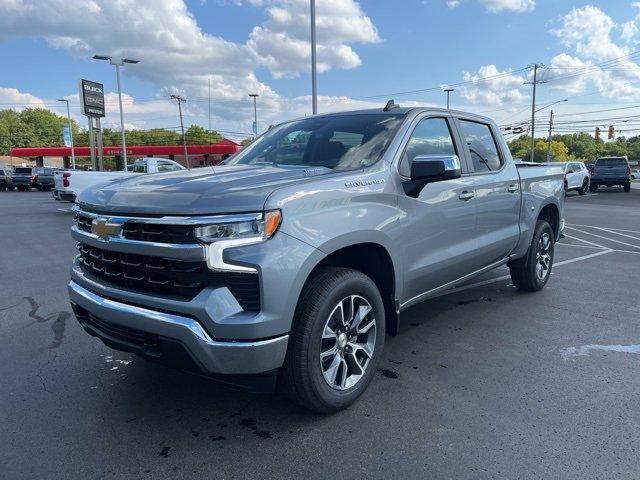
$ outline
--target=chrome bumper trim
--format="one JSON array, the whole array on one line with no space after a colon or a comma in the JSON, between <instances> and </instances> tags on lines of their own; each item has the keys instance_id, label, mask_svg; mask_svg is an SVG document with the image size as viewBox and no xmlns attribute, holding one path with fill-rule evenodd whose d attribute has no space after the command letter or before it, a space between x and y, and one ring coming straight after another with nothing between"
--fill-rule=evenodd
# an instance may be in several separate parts
<instances>
[{"instance_id":1,"label":"chrome bumper trim","mask_svg":"<svg viewBox=\"0 0 640 480\"><path fill-rule=\"evenodd\" d=\"M89 245L94 247L122 253L128 253L184 260L205 261L206 257L205 246L200 244L172 244L155 242L131 240L121 237L111 237L107 240L102 239L98 235L78 229L76 224L71 227L71 235L75 240Z\"/></svg>"},{"instance_id":2,"label":"chrome bumper trim","mask_svg":"<svg viewBox=\"0 0 640 480\"><path fill-rule=\"evenodd\" d=\"M112 323L180 341L198 361L203 366L205 373L220 374L256 374L278 369L284 364L289 334L265 340L247 341L216 341L207 333L199 322L191 318L152 310L107 299L93 293L71 280L68 285L70 300L96 316Z\"/></svg>"}]
</instances>

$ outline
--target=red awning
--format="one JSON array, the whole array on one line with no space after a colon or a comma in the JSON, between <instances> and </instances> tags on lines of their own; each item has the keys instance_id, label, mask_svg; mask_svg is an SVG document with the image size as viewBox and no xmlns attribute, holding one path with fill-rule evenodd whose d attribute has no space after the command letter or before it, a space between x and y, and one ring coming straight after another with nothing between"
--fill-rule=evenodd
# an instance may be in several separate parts
<instances>
[{"instance_id":1,"label":"red awning","mask_svg":"<svg viewBox=\"0 0 640 480\"><path fill-rule=\"evenodd\" d=\"M11 149L11 155L19 157L71 157L71 147L17 147ZM216 144L206 145L187 145L188 154L193 155L215 154L222 155L226 154L230 155L243 148L238 144L228 139L224 139ZM162 145L152 146L148 145L132 146L127 145L127 156L172 155L183 155L184 151L182 145ZM122 148L118 146L105 146L102 153L106 156L114 156L121 155ZM90 157L90 147L74 147L75 155L79 157Z\"/></svg>"}]
</instances>

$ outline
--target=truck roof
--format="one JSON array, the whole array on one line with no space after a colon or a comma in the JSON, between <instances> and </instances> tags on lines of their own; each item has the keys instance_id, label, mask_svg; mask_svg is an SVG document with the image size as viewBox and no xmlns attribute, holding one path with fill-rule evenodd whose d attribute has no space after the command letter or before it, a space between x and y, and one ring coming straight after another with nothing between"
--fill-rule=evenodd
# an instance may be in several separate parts
<instances>
[{"instance_id":1,"label":"truck roof","mask_svg":"<svg viewBox=\"0 0 640 480\"><path fill-rule=\"evenodd\" d=\"M401 115L405 116L409 114L417 114L425 112L430 112L445 115L462 115L466 117L471 117L486 122L492 122L491 118L468 112L450 109L433 107L396 107L386 111L382 108L377 108L330 112L322 113L315 115L317 117L343 115L365 115L369 114L388 115ZM308 116L300 118L309 118Z\"/></svg>"}]
</instances>

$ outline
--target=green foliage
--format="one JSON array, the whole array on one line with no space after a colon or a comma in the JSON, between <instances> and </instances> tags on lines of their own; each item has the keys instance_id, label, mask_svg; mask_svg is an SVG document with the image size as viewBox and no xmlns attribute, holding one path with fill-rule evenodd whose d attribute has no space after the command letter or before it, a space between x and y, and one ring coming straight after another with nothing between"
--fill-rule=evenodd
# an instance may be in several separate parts
<instances>
[{"instance_id":1,"label":"green foliage","mask_svg":"<svg viewBox=\"0 0 640 480\"><path fill-rule=\"evenodd\" d=\"M60 116L47 109L37 108L28 108L19 112L12 110L0 110L0 155L7 155L12 147L60 146L64 145L62 135L63 127L68 121L66 116ZM183 141L180 132L164 129L150 129L148 130L129 130L125 132L127 145L168 145L179 144ZM205 144L218 142L224 137L215 131L209 131L197 125L191 125L185 132L187 144ZM103 128L103 145L108 146L121 146L121 134L119 130ZM80 130L77 123L72 119L72 126L75 146L87 146L89 142L88 132Z\"/></svg>"},{"instance_id":2,"label":"green foliage","mask_svg":"<svg viewBox=\"0 0 640 480\"><path fill-rule=\"evenodd\" d=\"M551 145L553 160L558 161L565 161L573 159L588 161L592 161L601 156L628 156L629 160L640 160L640 136L628 138L620 137L613 141L605 142L601 140L596 140L590 133L582 132L573 134L553 135ZM528 161L530 157L530 148L531 136L523 135L508 142L509 147L513 157ZM535 141L534 160L538 162L544 162L547 158L546 154L548 147L548 142L540 138Z\"/></svg>"}]
</instances>

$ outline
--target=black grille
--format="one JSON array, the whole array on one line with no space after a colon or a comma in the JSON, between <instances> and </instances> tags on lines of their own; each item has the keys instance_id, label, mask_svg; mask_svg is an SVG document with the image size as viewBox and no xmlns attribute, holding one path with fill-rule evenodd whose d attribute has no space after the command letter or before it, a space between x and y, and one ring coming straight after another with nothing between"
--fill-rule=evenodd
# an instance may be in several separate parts
<instances>
[{"instance_id":1,"label":"black grille","mask_svg":"<svg viewBox=\"0 0 640 480\"><path fill-rule=\"evenodd\" d=\"M76 224L79 230L87 232L91 232L92 220L93 219L89 216L84 215L80 214L76 214L75 219Z\"/></svg>"},{"instance_id":2,"label":"black grille","mask_svg":"<svg viewBox=\"0 0 640 480\"><path fill-rule=\"evenodd\" d=\"M162 243L185 244L196 243L193 233L193 226L187 225L155 224L141 223L130 221L124 224L122 233L124 237L131 240L146 241Z\"/></svg>"},{"instance_id":3,"label":"black grille","mask_svg":"<svg viewBox=\"0 0 640 480\"><path fill-rule=\"evenodd\" d=\"M103 321L92 314L88 313L80 320L92 326L98 330L118 340L127 342L145 348L157 348L158 344L158 336L132 328L121 326L108 322Z\"/></svg>"},{"instance_id":4,"label":"black grille","mask_svg":"<svg viewBox=\"0 0 640 480\"><path fill-rule=\"evenodd\" d=\"M115 286L122 287L136 292L169 295L181 300L191 300L206 286L217 287L227 286L244 310L256 311L260 310L260 298L259 279L257 274L218 272L211 271L203 261L192 262L186 261L170 260L158 257L109 251L79 243L80 260L83 270L89 274Z\"/></svg>"}]
</instances>

